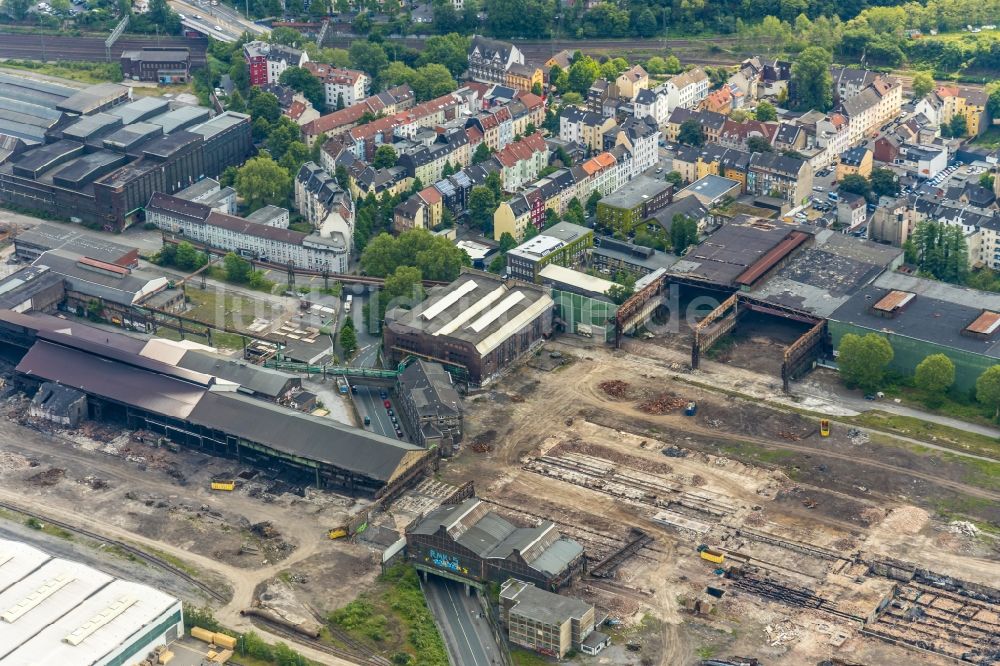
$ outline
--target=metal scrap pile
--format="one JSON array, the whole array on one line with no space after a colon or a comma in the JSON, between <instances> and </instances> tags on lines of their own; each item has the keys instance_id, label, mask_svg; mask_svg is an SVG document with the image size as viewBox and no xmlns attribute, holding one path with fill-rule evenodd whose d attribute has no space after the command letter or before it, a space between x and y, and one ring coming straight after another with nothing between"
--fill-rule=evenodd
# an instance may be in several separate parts
<instances>
[{"instance_id":1,"label":"metal scrap pile","mask_svg":"<svg viewBox=\"0 0 1000 666\"><path fill-rule=\"evenodd\" d=\"M629 383L619 380L610 380L599 383L599 388L609 395L616 398L625 398L630 387Z\"/></svg>"},{"instance_id":2,"label":"metal scrap pile","mask_svg":"<svg viewBox=\"0 0 1000 666\"><path fill-rule=\"evenodd\" d=\"M660 415L686 407L687 402L686 400L668 393L663 393L644 402L639 405L639 409L644 412L655 415Z\"/></svg>"}]
</instances>

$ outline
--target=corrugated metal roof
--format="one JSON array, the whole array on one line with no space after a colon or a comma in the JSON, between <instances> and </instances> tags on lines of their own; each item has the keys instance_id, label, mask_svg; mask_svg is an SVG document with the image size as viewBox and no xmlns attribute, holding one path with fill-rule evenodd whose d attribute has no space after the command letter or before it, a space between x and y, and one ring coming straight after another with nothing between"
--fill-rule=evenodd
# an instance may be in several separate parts
<instances>
[{"instance_id":1,"label":"corrugated metal roof","mask_svg":"<svg viewBox=\"0 0 1000 666\"><path fill-rule=\"evenodd\" d=\"M911 301L916 295L912 293L903 291L893 290L873 305L873 309L886 312L892 312L903 307Z\"/></svg>"},{"instance_id":2,"label":"corrugated metal roof","mask_svg":"<svg viewBox=\"0 0 1000 666\"><path fill-rule=\"evenodd\" d=\"M33 345L17 367L17 371L28 376L56 382L85 392L175 418L187 418L206 391L204 387L79 350L40 340Z\"/></svg>"},{"instance_id":3,"label":"corrugated metal roof","mask_svg":"<svg viewBox=\"0 0 1000 666\"><path fill-rule=\"evenodd\" d=\"M1000 325L1000 314L990 311L984 311L965 329L971 332L985 335L989 335L995 332Z\"/></svg>"}]
</instances>

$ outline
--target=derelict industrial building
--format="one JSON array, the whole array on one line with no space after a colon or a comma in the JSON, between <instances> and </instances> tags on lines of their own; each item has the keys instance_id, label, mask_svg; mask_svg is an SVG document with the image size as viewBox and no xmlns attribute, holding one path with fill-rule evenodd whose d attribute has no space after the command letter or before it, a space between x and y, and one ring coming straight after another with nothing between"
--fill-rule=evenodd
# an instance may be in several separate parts
<instances>
[{"instance_id":1,"label":"derelict industrial building","mask_svg":"<svg viewBox=\"0 0 1000 666\"><path fill-rule=\"evenodd\" d=\"M239 384L216 376L183 368L155 350L160 340L145 341L45 315L25 315L8 310L0 311L0 347L7 358L16 361L16 380L30 393L46 381L81 391L88 398L88 417L153 432L182 445L265 469L281 469L319 487L331 487L378 498L389 497L420 475L436 458L436 453L414 445L341 424L330 419L309 415L246 395Z\"/></svg>"}]
</instances>

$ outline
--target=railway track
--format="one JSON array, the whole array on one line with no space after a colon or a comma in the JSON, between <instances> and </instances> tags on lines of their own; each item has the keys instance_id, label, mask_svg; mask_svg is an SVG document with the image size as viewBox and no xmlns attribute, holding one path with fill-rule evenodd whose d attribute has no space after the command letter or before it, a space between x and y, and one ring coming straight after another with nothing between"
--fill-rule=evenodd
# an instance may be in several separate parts
<instances>
[{"instance_id":1,"label":"railway track","mask_svg":"<svg viewBox=\"0 0 1000 666\"><path fill-rule=\"evenodd\" d=\"M331 633L338 640L345 643L352 650L346 650L303 635L288 629L259 616L254 616L251 621L271 633L342 659L363 666L393 666L389 660L376 654L342 632L331 629Z\"/></svg>"},{"instance_id":2,"label":"railway track","mask_svg":"<svg viewBox=\"0 0 1000 666\"><path fill-rule=\"evenodd\" d=\"M16 505L0 501L1 508L28 516L38 521L56 526L71 533L80 535L96 541L116 547L143 561L158 567L186 581L219 602L224 603L228 601L228 597L214 588L195 578L180 568L161 558L146 552L125 542L110 538L28 510Z\"/></svg>"},{"instance_id":3,"label":"railway track","mask_svg":"<svg viewBox=\"0 0 1000 666\"><path fill-rule=\"evenodd\" d=\"M104 37L77 37L57 35L43 35L16 33L2 33L0 37L0 58L10 58L102 62L106 62L108 52L104 45ZM190 49L192 65L197 67L206 63L207 39L187 39L171 37L143 37L131 35L122 37L111 49L111 62L117 62L123 50L154 46L182 46Z\"/></svg>"}]
</instances>

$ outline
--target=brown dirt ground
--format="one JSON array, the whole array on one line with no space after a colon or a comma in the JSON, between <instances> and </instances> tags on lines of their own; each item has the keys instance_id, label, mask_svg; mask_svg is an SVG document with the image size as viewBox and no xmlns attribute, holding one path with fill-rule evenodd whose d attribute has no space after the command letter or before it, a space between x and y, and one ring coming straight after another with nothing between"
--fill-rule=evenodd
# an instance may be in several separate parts
<instances>
[{"instance_id":1,"label":"brown dirt ground","mask_svg":"<svg viewBox=\"0 0 1000 666\"><path fill-rule=\"evenodd\" d=\"M911 663L915 653L858 635L848 626L849 639L838 649L829 644L830 617L734 593L721 600L712 616L694 617L680 606L685 596L704 596L704 586L719 582L693 549L702 540L711 542L741 526L848 554L862 550L930 564L933 568L983 582L1000 575L995 545L989 540L961 540L927 516L944 499L976 498L965 505L981 520L1000 520L997 503L983 501L992 494L964 483L969 471L962 465L903 447L867 443L855 445L844 429L821 439L811 418L778 412L754 402L710 393L673 379L665 364L625 352L549 344L575 360L551 372L521 366L490 391L469 401L465 425L469 438L488 432L493 448L488 454L468 451L442 466L442 479L454 483L474 478L480 496L497 504L497 510L525 523L549 518L581 542L598 559L626 539L629 527L641 527L657 540L627 562L610 582L578 582L573 590L636 625L647 610L663 621L661 664L688 663L702 653L752 655L775 664L804 664L835 656L864 663ZM703 536L683 535L652 520L656 507L523 469L522 465L536 455L559 456L581 454L615 462L627 478L654 476L693 492L707 493L735 507ZM765 567L828 587L839 604L865 606L873 593L860 594L829 562L744 538L743 547ZM647 396L669 393L698 401L698 416L644 414L636 408ZM771 646L763 630L791 616L795 628L787 644ZM616 378L630 383L626 398L611 398L597 384ZM686 457L664 457L659 449L672 445L689 451Z\"/></svg>"}]
</instances>

